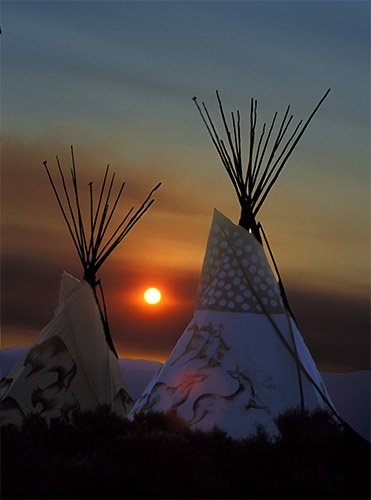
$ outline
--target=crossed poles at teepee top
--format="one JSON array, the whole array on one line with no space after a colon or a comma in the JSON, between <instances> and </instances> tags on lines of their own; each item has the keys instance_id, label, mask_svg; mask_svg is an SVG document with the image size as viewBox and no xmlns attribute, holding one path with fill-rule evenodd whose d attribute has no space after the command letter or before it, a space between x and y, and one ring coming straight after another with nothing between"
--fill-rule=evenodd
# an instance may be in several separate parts
<instances>
[{"instance_id":1,"label":"crossed poles at teepee top","mask_svg":"<svg viewBox=\"0 0 371 500\"><path fill-rule=\"evenodd\" d=\"M219 156L236 192L241 208L241 214L239 225L252 232L258 241L262 243L260 232L256 219L257 214L288 160L312 119L331 90L329 88L317 105L304 123L301 119L291 132L289 132L290 125L293 119L293 115L289 115L290 106L288 106L277 132L275 139L271 139L275 133L275 127L278 114L276 111L266 134L267 124L263 124L260 135L257 134L257 100L252 98L250 108L250 126L247 164L243 166L241 134L241 121L240 112L231 112L231 124L228 123L218 90L216 94L226 140L221 139L209 112L204 102L200 106L195 96L193 99Z\"/></svg>"},{"instance_id":2,"label":"crossed poles at teepee top","mask_svg":"<svg viewBox=\"0 0 371 500\"><path fill-rule=\"evenodd\" d=\"M95 208L94 203L93 182L89 182L89 229L86 230L81 207L74 152L71 145L72 168L70 172L72 181L72 191L66 180L58 157L56 157L57 165L61 183L58 190L47 164L47 160L43 162L46 171L62 214L84 270L83 278L91 287L98 305L107 343L117 358L118 356L114 346L110 332L105 301L100 279L96 277L99 269L113 251L148 210L154 202L153 194L162 184L158 183L149 193L137 210L131 207L113 231L111 229L113 224L112 220L125 186L125 181L121 185L112 205L111 203L112 189L114 184L115 174L114 172L108 182L109 165L107 165ZM100 291L100 301L97 292L97 286Z\"/></svg>"}]
</instances>

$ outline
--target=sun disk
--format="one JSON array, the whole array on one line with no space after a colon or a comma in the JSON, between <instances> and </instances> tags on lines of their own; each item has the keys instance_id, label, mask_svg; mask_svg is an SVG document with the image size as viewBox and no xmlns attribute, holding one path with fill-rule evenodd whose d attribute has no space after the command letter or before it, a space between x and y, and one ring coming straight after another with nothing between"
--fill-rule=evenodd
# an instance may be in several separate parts
<instances>
[{"instance_id":1,"label":"sun disk","mask_svg":"<svg viewBox=\"0 0 371 500\"><path fill-rule=\"evenodd\" d=\"M144 300L149 304L157 304L161 299L161 292L156 288L150 288L146 290L144 294Z\"/></svg>"}]
</instances>

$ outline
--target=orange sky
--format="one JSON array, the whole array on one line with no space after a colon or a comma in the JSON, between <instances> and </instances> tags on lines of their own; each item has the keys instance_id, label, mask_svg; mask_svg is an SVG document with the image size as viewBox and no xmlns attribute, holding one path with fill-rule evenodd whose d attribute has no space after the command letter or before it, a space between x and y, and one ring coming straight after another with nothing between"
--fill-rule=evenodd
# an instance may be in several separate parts
<instances>
[{"instance_id":1,"label":"orange sky","mask_svg":"<svg viewBox=\"0 0 371 500\"><path fill-rule=\"evenodd\" d=\"M154 205L101 269L113 339L121 356L165 360L191 318L196 290L214 207L236 223L240 214L237 199L191 99L195 95L205 100L213 115L218 117L214 89L219 88L226 110L240 109L246 127L250 97L258 98L258 118L269 121L276 110L282 114L290 103L296 121L307 117L329 86L333 90L311 124L259 214L273 251L303 335L320 369L336 371L369 368L369 150L369 27L364 2L49 2L4 2L2 13L2 135L1 166L2 347L32 343L53 314L56 303L59 277L63 269L81 278L80 266L41 163L45 160L54 169L57 154L66 170L70 165L69 147L73 143L82 186L102 178L107 162L126 184L122 210L139 205L153 186L163 181ZM163 291L163 301L156 308L143 304L142 293L147 286L157 286Z\"/></svg>"},{"instance_id":2,"label":"orange sky","mask_svg":"<svg viewBox=\"0 0 371 500\"><path fill-rule=\"evenodd\" d=\"M222 208L236 223L239 210L228 180L219 176L220 167L216 165L215 176L207 184L209 191L204 200L200 189L185 181L176 190L173 181L163 166L155 167L147 179L135 178L132 164L129 169L113 163L111 168L118 173L128 172L123 203L123 214L133 203L137 206L160 179L164 184L156 194L156 202L104 265L101 272L113 338L120 356L153 359L164 361L192 317L194 299L212 215L212 203ZM298 199L293 211L293 195L280 203L278 195L277 209L267 206L261 219L268 234L294 309L307 342L320 360L319 366L325 369L343 370L367 365L367 276L361 275L362 266L351 255L355 245L339 249L338 218L320 221L317 234L313 234L314 226ZM81 278L80 264L42 167L42 161L48 157L49 167L55 171L54 153L61 151L65 170L69 168L69 150L56 143L22 144L6 142L3 152L6 167L3 171L3 201L7 209L2 219L5 238L3 276L4 297L2 347L31 343L51 317L56 303L59 276L63 269ZM75 153L82 186L87 186L90 178L99 179L104 172L103 153L76 149ZM144 303L143 292L150 286L157 286L163 292L163 300L155 307ZM357 247L358 255L367 250L366 241L363 248ZM219 202L215 193L227 193ZM350 234L356 229L346 228ZM353 329L358 324L358 332Z\"/></svg>"}]
</instances>

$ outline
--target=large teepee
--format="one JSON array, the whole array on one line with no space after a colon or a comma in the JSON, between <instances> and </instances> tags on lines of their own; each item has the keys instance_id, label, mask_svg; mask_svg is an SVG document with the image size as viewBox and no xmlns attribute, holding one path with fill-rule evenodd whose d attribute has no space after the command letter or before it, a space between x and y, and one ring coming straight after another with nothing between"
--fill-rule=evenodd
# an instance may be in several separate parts
<instances>
[{"instance_id":1,"label":"large teepee","mask_svg":"<svg viewBox=\"0 0 371 500\"><path fill-rule=\"evenodd\" d=\"M215 209L209 236L192 319L160 372L155 376L129 414L150 411L175 411L193 428L209 430L216 426L236 437L245 437L254 432L258 424L263 424L273 435L276 430L274 419L280 413L290 408L314 409L321 406L335 411L322 379L300 334L277 271L273 272L263 249L260 227L255 218L258 211L293 149L327 93L305 123L300 122L282 146L282 142L292 119L286 112L273 145L268 153L269 142L274 132L275 116L265 137L265 123L256 145L256 101L251 102L250 141L247 167L243 168L241 148L240 116L232 114L233 133L231 133L218 95L221 114L227 137L227 144L220 138L205 106L203 111L196 101L198 108L237 193L241 208L240 222L237 226Z\"/></svg>"},{"instance_id":2,"label":"large teepee","mask_svg":"<svg viewBox=\"0 0 371 500\"><path fill-rule=\"evenodd\" d=\"M83 281L78 280L64 272L61 278L58 304L53 318L41 333L34 344L0 384L0 423L21 423L26 414L36 413L48 418L68 419L72 411L91 409L101 405L108 405L121 415L127 415L133 401L121 371L109 329L105 302L102 287L96 275L102 264L154 202L152 195L159 185L154 188L136 211L132 207L111 232L113 217L124 187L123 182L111 206L110 201L115 175L108 181L109 167L107 167L97 199L93 199L93 184L89 183L89 228L85 227L72 147L72 157L71 184L68 186L58 158L57 162L60 179L60 185L54 181L46 162L43 162L59 206L83 267Z\"/></svg>"}]
</instances>

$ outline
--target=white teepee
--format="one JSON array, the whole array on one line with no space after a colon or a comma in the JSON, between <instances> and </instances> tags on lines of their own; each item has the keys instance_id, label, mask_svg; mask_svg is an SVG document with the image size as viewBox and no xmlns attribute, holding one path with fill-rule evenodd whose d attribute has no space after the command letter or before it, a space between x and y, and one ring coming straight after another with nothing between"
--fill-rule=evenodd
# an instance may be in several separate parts
<instances>
[{"instance_id":1,"label":"white teepee","mask_svg":"<svg viewBox=\"0 0 371 500\"><path fill-rule=\"evenodd\" d=\"M275 433L274 418L281 412L289 408L304 406L309 409L332 404L320 375L294 321L285 308L278 285L262 248L253 235L240 226L236 226L219 212L215 211L202 270L193 317L162 369L150 383L131 411L131 415L141 411L165 411L174 410L194 428L209 430L215 425L235 437L244 437L255 431L256 425L264 424L270 432Z\"/></svg>"},{"instance_id":2,"label":"white teepee","mask_svg":"<svg viewBox=\"0 0 371 500\"><path fill-rule=\"evenodd\" d=\"M264 156L274 125L275 117L264 142L265 124L260 136L258 148L254 150L256 119L256 101L252 101L249 158L246 174L243 174L240 139L240 117L232 114L234 138L230 133L219 96L219 103L230 151L220 138L205 106L205 114L198 108L237 193L241 206L241 219L237 226L219 212L215 211L209 236L192 319L160 372L155 376L130 412L130 417L139 412L158 411L162 412L175 411L193 428L209 430L216 426L237 438L245 437L255 432L257 425L264 425L273 435L276 431L275 416L290 408L314 409L318 407L325 407L335 411L321 377L299 332L288 303L279 274L277 280L264 253L259 225L254 219L271 186L271 180L277 177L287 159L288 149L292 151L318 107L300 129L301 121L280 152L279 147L291 120L286 112L266 166L262 168ZM278 161L274 160L274 153L278 153Z\"/></svg>"},{"instance_id":3,"label":"white teepee","mask_svg":"<svg viewBox=\"0 0 371 500\"><path fill-rule=\"evenodd\" d=\"M30 413L36 413L48 418L61 418L67 421L72 411L92 409L101 405L110 405L113 410L125 416L132 405L132 400L118 362L106 341L97 303L90 285L85 281L81 282L64 272L61 279L58 304L53 318L43 330L34 344L1 383L0 418L1 423L22 423L24 416Z\"/></svg>"},{"instance_id":4,"label":"white teepee","mask_svg":"<svg viewBox=\"0 0 371 500\"><path fill-rule=\"evenodd\" d=\"M0 381L0 423L8 422L21 423L27 413L38 413L48 418L68 419L72 411L90 409L103 405L110 405L112 409L125 417L133 403L119 365L118 358L111 336L101 281L96 276L99 269L109 256L156 200L151 197L161 184L152 189L138 209L131 208L112 228L114 217L125 183L121 185L113 201L112 196L115 174L108 181L109 165L106 169L98 196L93 196L93 182L89 183L89 202L82 205L78 185L74 154L71 146L72 165L69 185L57 157L59 183L54 182L46 161L44 165L52 188L83 268L84 273L82 282L65 273L62 277L58 305L53 319L41 333L36 342L5 379ZM89 206L89 211L85 219L89 221L86 229L81 206Z\"/></svg>"}]
</instances>

